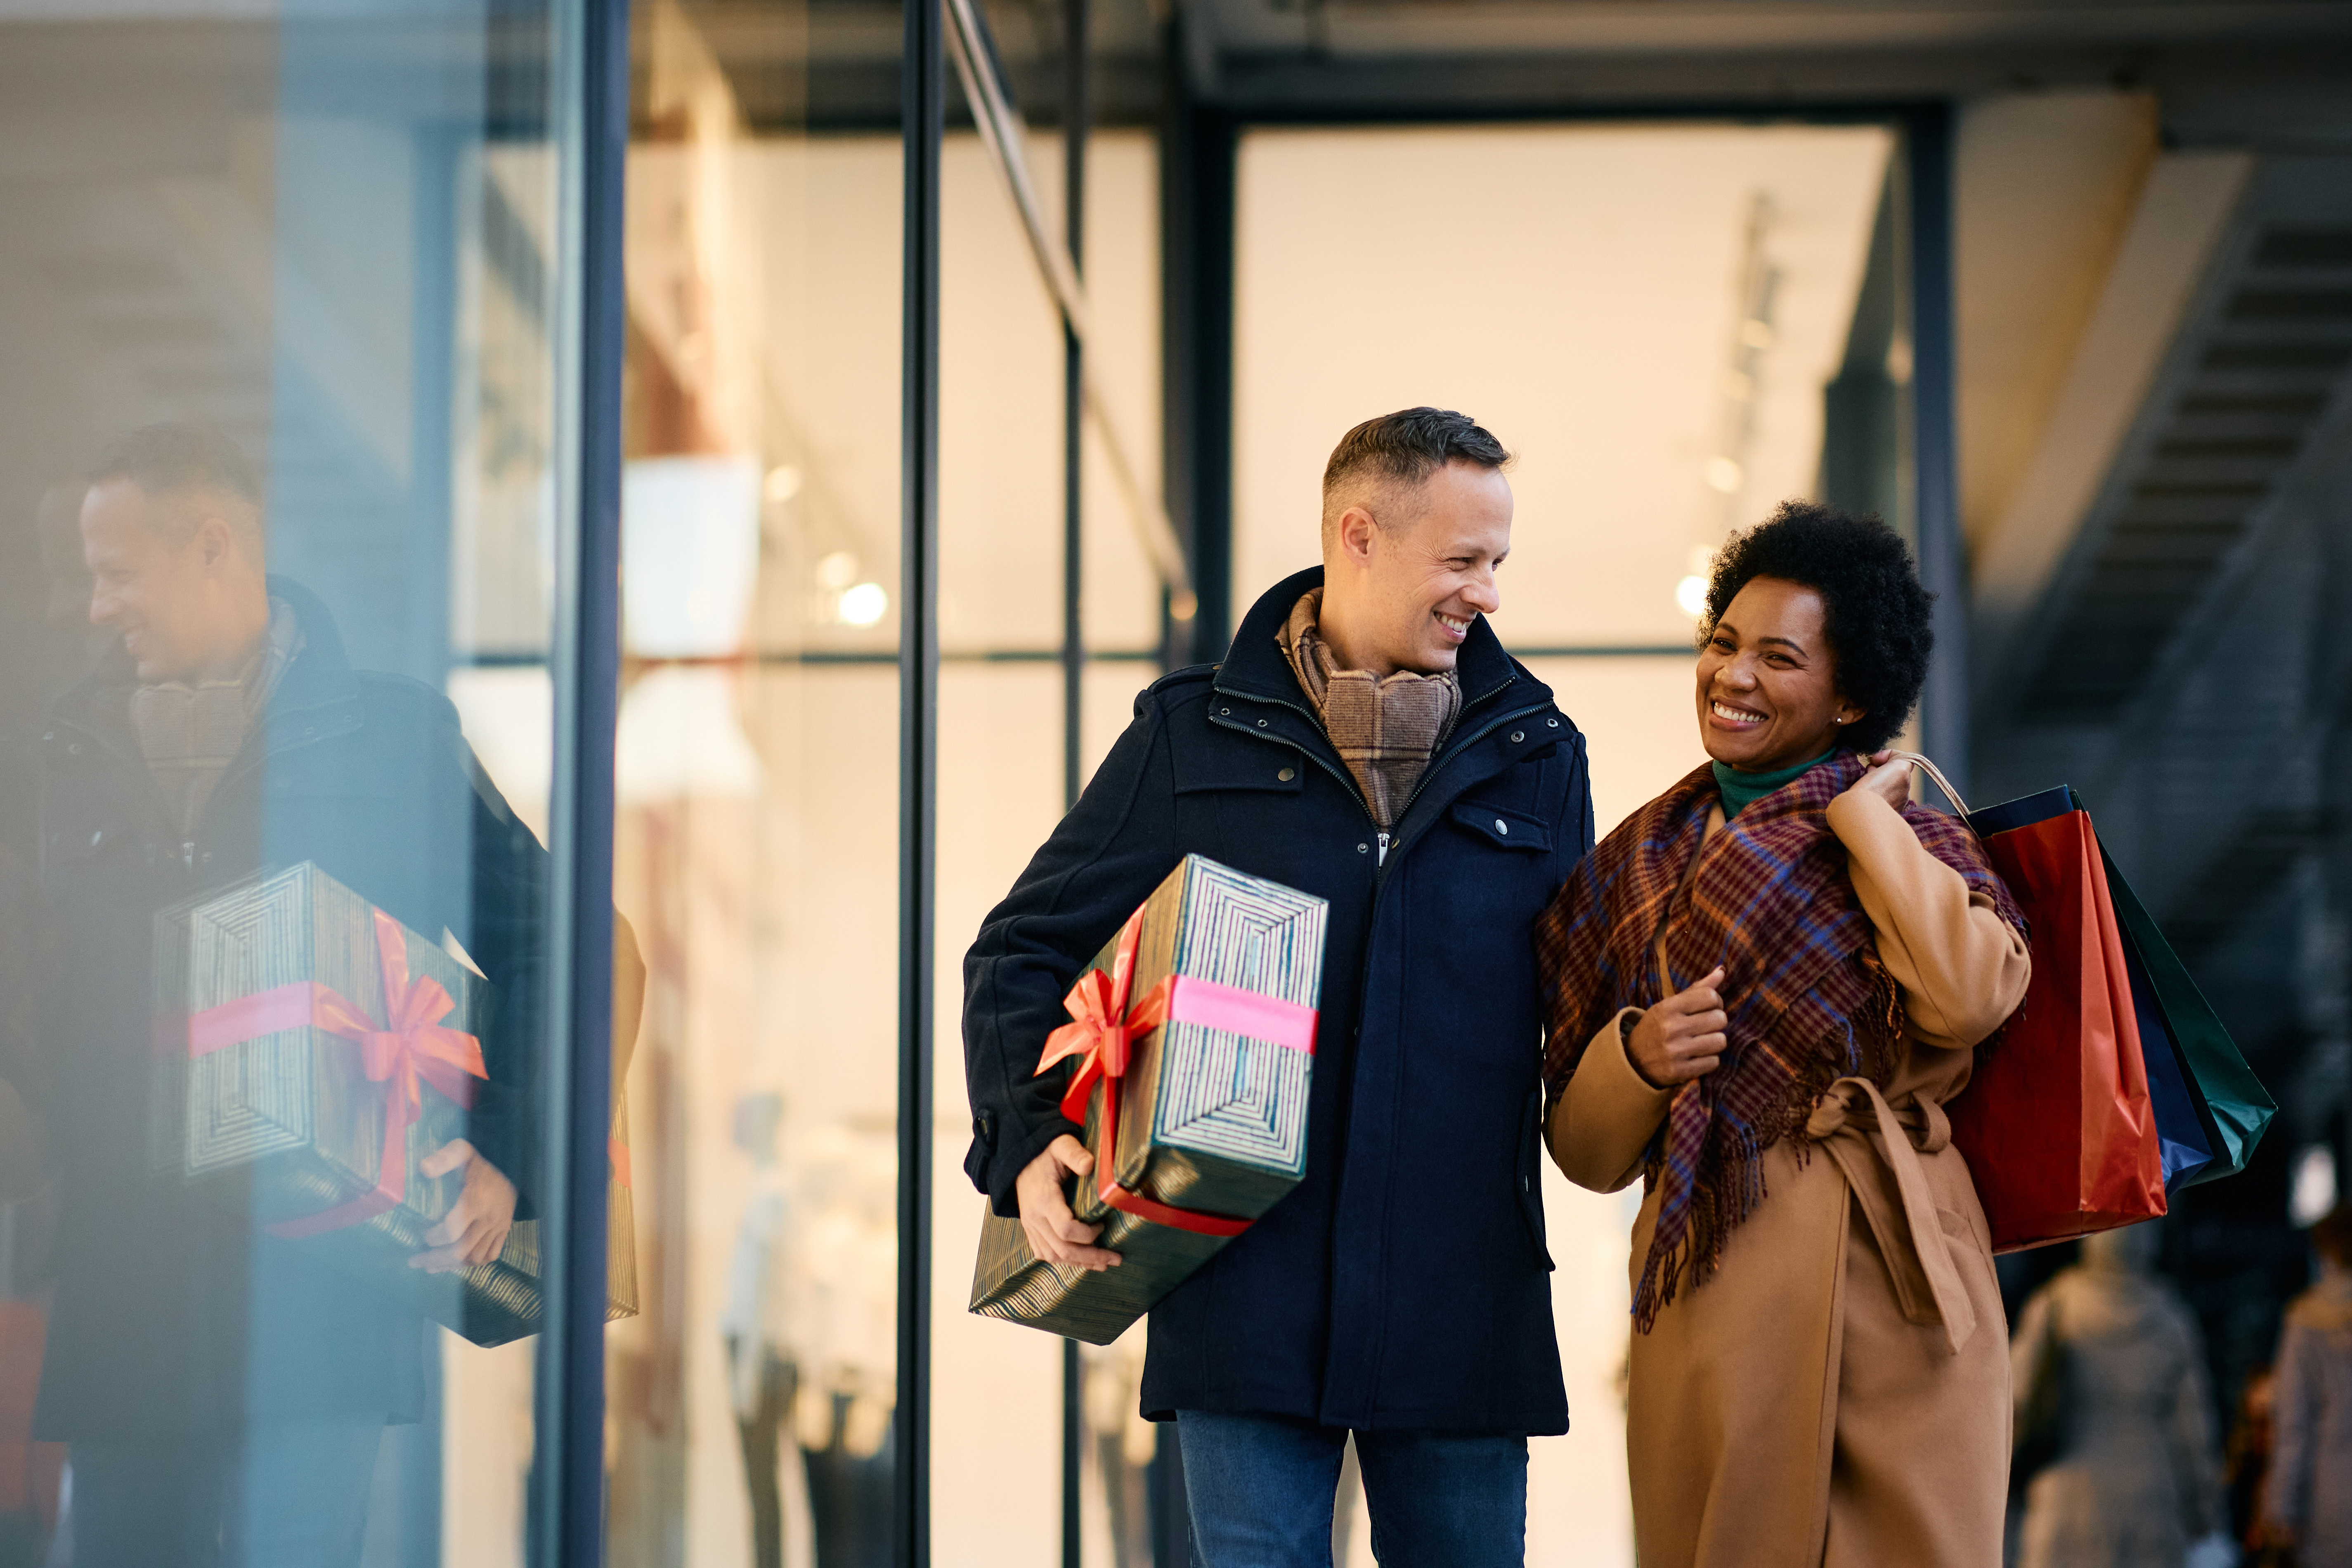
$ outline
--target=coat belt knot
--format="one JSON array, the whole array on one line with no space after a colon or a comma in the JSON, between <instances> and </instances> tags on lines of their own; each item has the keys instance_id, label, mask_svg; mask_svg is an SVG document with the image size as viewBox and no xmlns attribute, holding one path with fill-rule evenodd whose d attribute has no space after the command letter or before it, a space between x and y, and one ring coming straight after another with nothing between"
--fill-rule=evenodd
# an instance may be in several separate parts
<instances>
[{"instance_id":1,"label":"coat belt knot","mask_svg":"<svg viewBox=\"0 0 2352 1568\"><path fill-rule=\"evenodd\" d=\"M1850 1076L1832 1082L1811 1113L1804 1132L1834 1160L1859 1204L1891 1275L1897 1299L1907 1321L1923 1324L1942 1323L1951 1352L1956 1355L1975 1331L1978 1320L1939 1219L1920 1155L1939 1152L1949 1144L1949 1122L1940 1104L1916 1100L1898 1112L1890 1106L1876 1083Z\"/></svg>"}]
</instances>

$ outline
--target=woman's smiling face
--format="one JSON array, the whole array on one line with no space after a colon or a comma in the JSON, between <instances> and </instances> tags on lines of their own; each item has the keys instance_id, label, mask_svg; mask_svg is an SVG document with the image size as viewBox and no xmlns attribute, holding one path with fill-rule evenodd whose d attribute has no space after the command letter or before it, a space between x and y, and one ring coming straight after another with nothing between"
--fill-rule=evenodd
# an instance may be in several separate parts
<instances>
[{"instance_id":1,"label":"woman's smiling face","mask_svg":"<svg viewBox=\"0 0 2352 1568\"><path fill-rule=\"evenodd\" d=\"M1769 772L1806 763L1832 748L1844 727L1863 715L1839 695L1835 658L1825 637L1825 607L1816 590L1786 579L1759 576L1744 584L1725 610L1696 663L1696 707L1703 743L1711 758L1743 772Z\"/></svg>"}]
</instances>

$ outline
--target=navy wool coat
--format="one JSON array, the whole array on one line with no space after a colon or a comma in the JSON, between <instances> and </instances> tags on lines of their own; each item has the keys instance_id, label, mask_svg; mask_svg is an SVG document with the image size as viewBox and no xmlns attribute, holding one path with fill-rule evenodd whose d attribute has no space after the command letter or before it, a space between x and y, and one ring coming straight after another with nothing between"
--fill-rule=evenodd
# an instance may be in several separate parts
<instances>
[{"instance_id":1,"label":"navy wool coat","mask_svg":"<svg viewBox=\"0 0 2352 1568\"><path fill-rule=\"evenodd\" d=\"M1276 639L1295 601L1323 580L1318 567L1278 584L1248 613L1224 664L1175 672L1139 695L1133 721L1076 805L987 921L966 959L965 1046L975 1133L965 1169L1002 1215L1016 1213L1016 1176L1056 1135L1081 1131L1057 1113L1063 1075L1032 1076L1076 974L1182 857L1191 851L1328 900L1329 921L1303 1182L1150 1312L1141 1408L1154 1419L1182 1410L1280 1415L1353 1428L1539 1435L1565 1432L1568 1416L1550 1304L1539 1183L1540 1015L1532 921L1593 840L1584 741L1545 687L1507 654L1482 616L1458 655L1462 712L1391 833L1379 832Z\"/></svg>"}]
</instances>

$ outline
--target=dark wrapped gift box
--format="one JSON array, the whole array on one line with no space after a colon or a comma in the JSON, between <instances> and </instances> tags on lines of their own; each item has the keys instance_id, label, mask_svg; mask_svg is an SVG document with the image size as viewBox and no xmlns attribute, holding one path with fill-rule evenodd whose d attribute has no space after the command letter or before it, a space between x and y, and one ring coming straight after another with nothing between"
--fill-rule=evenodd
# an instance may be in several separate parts
<instances>
[{"instance_id":1,"label":"dark wrapped gift box","mask_svg":"<svg viewBox=\"0 0 2352 1568\"><path fill-rule=\"evenodd\" d=\"M467 1136L467 1110L487 1073L478 1037L490 986L469 967L307 862L158 914L155 977L160 1075L153 1142L160 1167L246 1202L258 1228L311 1249L323 1262L415 1292L419 1310L478 1344L499 1344L536 1331L541 1308L537 1225L518 1221L497 1260L452 1274L427 1277L405 1267L462 1191L462 1175L425 1176L420 1163L448 1142ZM635 1313L636 1289L625 1145L615 1136L611 1232L612 1317Z\"/></svg>"},{"instance_id":2,"label":"dark wrapped gift box","mask_svg":"<svg viewBox=\"0 0 2352 1568\"><path fill-rule=\"evenodd\" d=\"M1121 1253L1123 1265L1105 1272L1046 1264L1030 1253L1020 1222L989 1213L984 1218L970 1310L1097 1344L1108 1343L1304 1177L1314 1027L1326 932L1326 900L1189 855L1103 949L1068 997L1073 1019L1049 1040L1038 1072L1070 1071L1063 1113L1083 1123L1097 1171L1076 1184L1072 1206L1082 1220L1105 1226L1097 1244Z\"/></svg>"}]
</instances>

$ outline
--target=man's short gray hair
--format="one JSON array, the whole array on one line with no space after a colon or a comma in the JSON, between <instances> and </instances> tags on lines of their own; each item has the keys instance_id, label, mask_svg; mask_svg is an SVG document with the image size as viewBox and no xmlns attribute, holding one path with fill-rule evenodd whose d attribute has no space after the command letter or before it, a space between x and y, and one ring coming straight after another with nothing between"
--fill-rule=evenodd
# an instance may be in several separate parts
<instances>
[{"instance_id":1,"label":"man's short gray hair","mask_svg":"<svg viewBox=\"0 0 2352 1568\"><path fill-rule=\"evenodd\" d=\"M1348 496L1368 481L1385 489L1414 488L1450 463L1461 460L1492 471L1506 468L1514 457L1492 434L1465 414L1427 406L1415 406L1363 422L1348 432L1332 451L1323 477L1323 526L1327 550Z\"/></svg>"},{"instance_id":2,"label":"man's short gray hair","mask_svg":"<svg viewBox=\"0 0 2352 1568\"><path fill-rule=\"evenodd\" d=\"M207 426L181 423L159 423L135 428L116 438L100 452L84 477L90 487L127 480L152 497L209 494L239 503L234 524L259 541L264 494L257 473L241 448L227 437Z\"/></svg>"}]
</instances>

